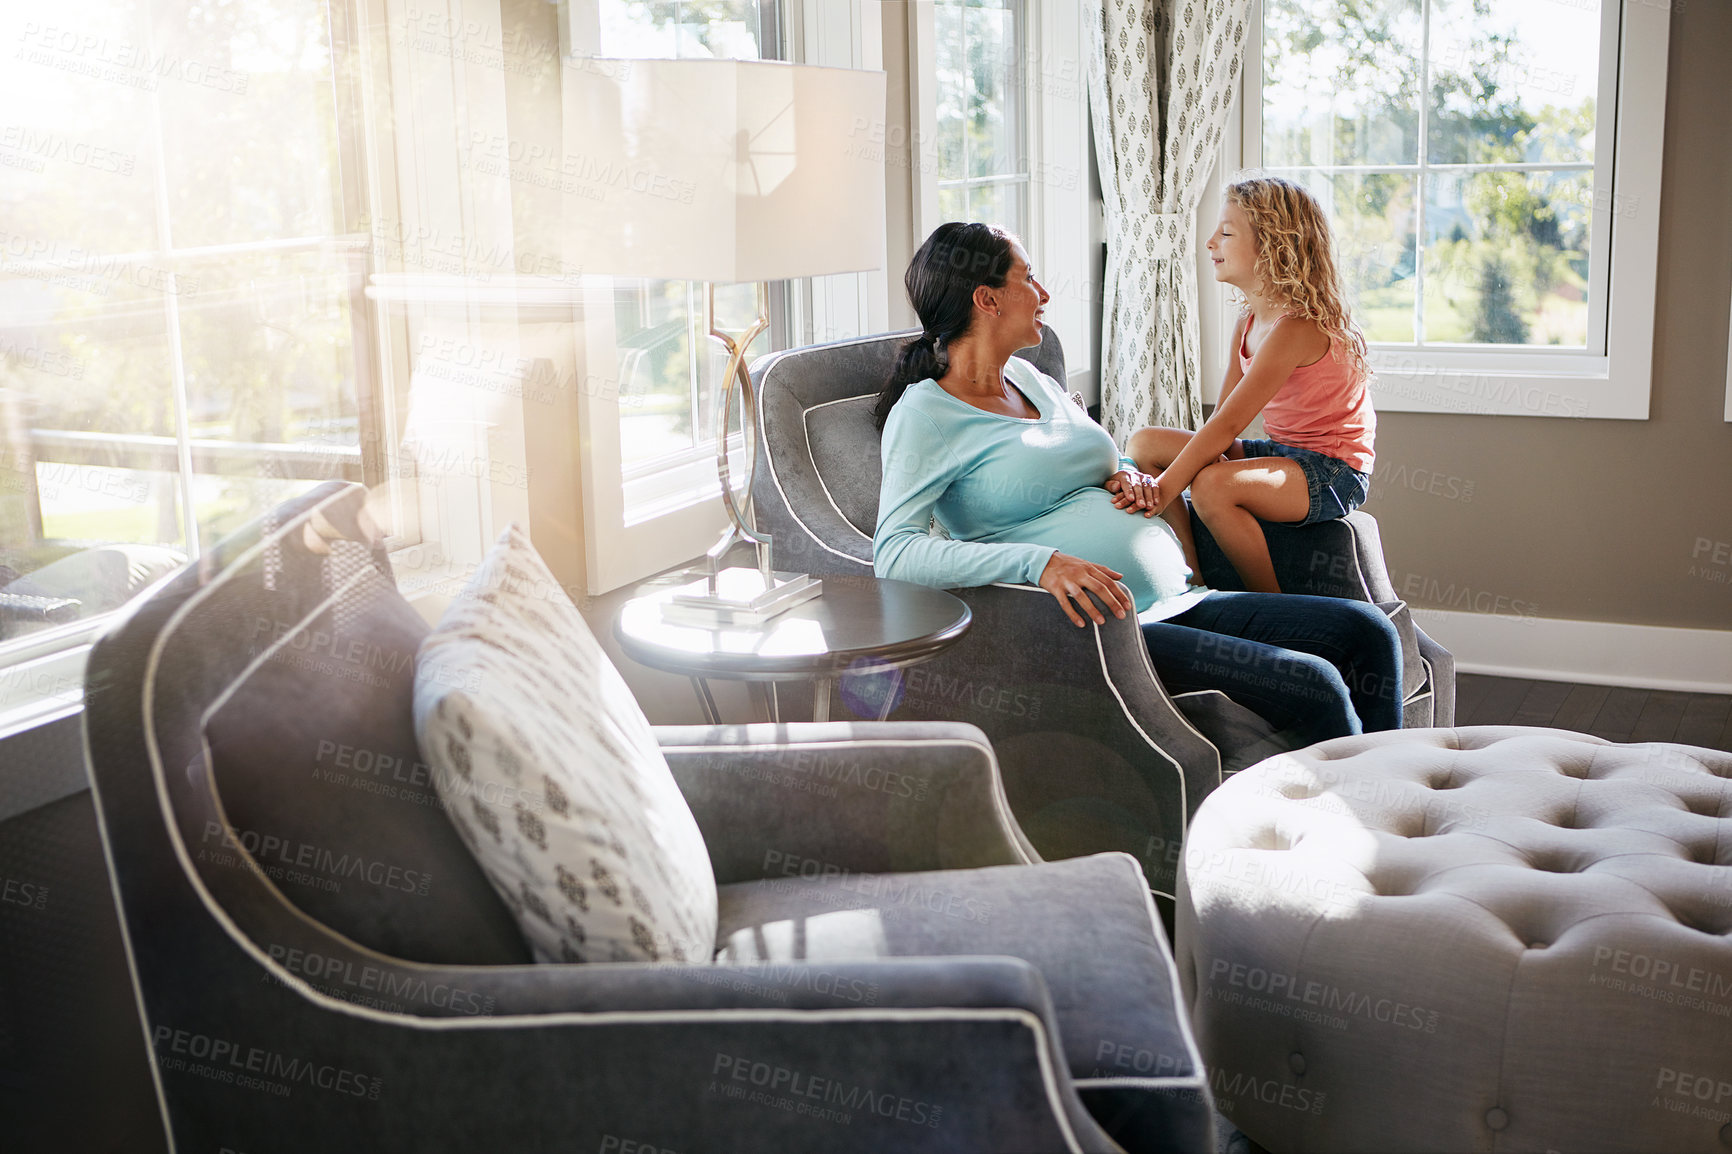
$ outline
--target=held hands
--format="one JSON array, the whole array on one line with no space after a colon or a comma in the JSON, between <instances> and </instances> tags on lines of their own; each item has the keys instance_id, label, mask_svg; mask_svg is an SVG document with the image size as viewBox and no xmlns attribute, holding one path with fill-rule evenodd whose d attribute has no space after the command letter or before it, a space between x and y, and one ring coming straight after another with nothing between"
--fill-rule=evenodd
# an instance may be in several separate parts
<instances>
[{"instance_id":1,"label":"held hands","mask_svg":"<svg viewBox=\"0 0 1732 1154\"><path fill-rule=\"evenodd\" d=\"M1159 483L1155 476L1133 470L1122 470L1110 476L1103 486L1114 495L1113 505L1128 512L1144 511L1145 517L1152 516L1157 512L1159 503Z\"/></svg>"},{"instance_id":2,"label":"held hands","mask_svg":"<svg viewBox=\"0 0 1732 1154\"><path fill-rule=\"evenodd\" d=\"M1106 621L1096 602L1096 598L1121 619L1129 612L1135 613L1134 605L1125 589L1119 582L1122 574L1109 568L1055 551L1041 574L1038 584L1055 597L1068 617L1080 628L1086 623L1073 606L1073 600L1098 626Z\"/></svg>"},{"instance_id":3,"label":"held hands","mask_svg":"<svg viewBox=\"0 0 1732 1154\"><path fill-rule=\"evenodd\" d=\"M1141 511L1145 517L1157 516L1162 511L1172 498L1163 496L1159 477L1131 470L1120 470L1107 480L1104 487L1114 495L1113 506L1132 513Z\"/></svg>"}]
</instances>

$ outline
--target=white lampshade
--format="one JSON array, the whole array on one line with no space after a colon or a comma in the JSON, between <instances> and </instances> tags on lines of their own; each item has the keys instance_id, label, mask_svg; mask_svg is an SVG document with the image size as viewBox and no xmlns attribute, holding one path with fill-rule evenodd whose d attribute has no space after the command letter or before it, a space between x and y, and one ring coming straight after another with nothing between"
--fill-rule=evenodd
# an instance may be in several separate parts
<instances>
[{"instance_id":1,"label":"white lampshade","mask_svg":"<svg viewBox=\"0 0 1732 1154\"><path fill-rule=\"evenodd\" d=\"M884 117L886 80L882 72L745 61L680 59L570 61L563 76L565 145L561 176L565 205L563 239L567 264L588 273L729 283L762 281L876 269L885 259L884 151L868 129Z\"/></svg>"}]
</instances>

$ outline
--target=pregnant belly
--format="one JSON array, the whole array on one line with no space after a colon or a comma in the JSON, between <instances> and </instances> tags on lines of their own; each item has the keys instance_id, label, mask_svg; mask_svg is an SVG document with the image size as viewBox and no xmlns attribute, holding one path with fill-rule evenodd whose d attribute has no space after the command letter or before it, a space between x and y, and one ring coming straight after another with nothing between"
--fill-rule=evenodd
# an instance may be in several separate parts
<instances>
[{"instance_id":1,"label":"pregnant belly","mask_svg":"<svg viewBox=\"0 0 1732 1154\"><path fill-rule=\"evenodd\" d=\"M1075 491L1045 512L1016 527L990 539L1046 545L1121 572L1140 612L1154 603L1184 593L1189 572L1179 542L1170 527L1159 518L1149 518L1114 508L1111 495L1099 487Z\"/></svg>"}]
</instances>

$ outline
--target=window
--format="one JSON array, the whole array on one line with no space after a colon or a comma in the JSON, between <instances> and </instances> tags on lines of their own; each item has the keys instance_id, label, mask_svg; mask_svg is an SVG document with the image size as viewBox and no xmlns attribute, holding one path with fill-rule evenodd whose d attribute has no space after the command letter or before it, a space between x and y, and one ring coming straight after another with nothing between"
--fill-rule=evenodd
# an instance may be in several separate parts
<instances>
[{"instance_id":1,"label":"window","mask_svg":"<svg viewBox=\"0 0 1732 1154\"><path fill-rule=\"evenodd\" d=\"M1018 81L1025 52L1025 0L935 0L939 213L943 221L983 221L1020 235L1025 231L1028 154L1024 107L1026 91Z\"/></svg>"},{"instance_id":2,"label":"window","mask_svg":"<svg viewBox=\"0 0 1732 1154\"><path fill-rule=\"evenodd\" d=\"M1651 354L1661 125L1664 96L1666 12L1652 7L1553 0L1384 0L1344 7L1327 0L1262 0L1247 76L1243 164L1305 183L1329 211L1355 314L1373 348L1380 408L1567 416L1646 417Z\"/></svg>"},{"instance_id":3,"label":"window","mask_svg":"<svg viewBox=\"0 0 1732 1154\"><path fill-rule=\"evenodd\" d=\"M714 407L726 354L708 335L707 285L591 276L584 278L580 358L589 379L616 382L613 388L587 389L579 401L585 554L589 593L601 594L697 557L714 542L726 522L717 481ZM845 0L568 0L570 51L573 56L704 57L787 59L836 67L878 68L879 6ZM798 344L840 339L885 328L885 278L882 272L813 278L770 285L770 328L747 351L747 359ZM756 317L756 285L715 286L717 327L742 333Z\"/></svg>"},{"instance_id":4,"label":"window","mask_svg":"<svg viewBox=\"0 0 1732 1154\"><path fill-rule=\"evenodd\" d=\"M636 524L691 502L694 494L715 495L715 385L725 368L725 359L710 339L704 283L613 278L614 330L618 353L620 480L624 487L626 525ZM606 57L781 59L778 0L722 0L712 3L601 0L599 54ZM741 332L756 318L754 285L720 285L715 288L716 317L724 331ZM748 361L786 344L786 285L775 290L779 324L759 337L747 352Z\"/></svg>"},{"instance_id":5,"label":"window","mask_svg":"<svg viewBox=\"0 0 1732 1154\"><path fill-rule=\"evenodd\" d=\"M1096 276L1099 240L1091 235L1096 215L1091 209L1083 4L1076 0L935 0L908 4L911 92L912 188L916 245L945 220L981 220L1019 234L1052 301L1046 317L1065 348L1068 385L1091 399L1098 393L1092 355L1100 308ZM894 284L903 271L889 270Z\"/></svg>"},{"instance_id":6,"label":"window","mask_svg":"<svg viewBox=\"0 0 1732 1154\"><path fill-rule=\"evenodd\" d=\"M352 14L339 0L271 0L183 9L73 0L8 5L0 33L16 50L0 74L0 102L12 111L0 126L0 492L0 708L29 697L77 697L77 671L46 682L40 661L89 635L94 619L284 498L327 478L382 479L388 467L378 424L377 343L364 293L370 253L352 91L341 71Z\"/></svg>"}]
</instances>

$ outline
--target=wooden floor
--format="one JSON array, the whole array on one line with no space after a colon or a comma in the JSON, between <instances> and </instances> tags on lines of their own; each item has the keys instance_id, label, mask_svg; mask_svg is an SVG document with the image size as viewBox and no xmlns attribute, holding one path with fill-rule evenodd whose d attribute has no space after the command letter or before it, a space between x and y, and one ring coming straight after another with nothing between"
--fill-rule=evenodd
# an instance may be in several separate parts
<instances>
[{"instance_id":1,"label":"wooden floor","mask_svg":"<svg viewBox=\"0 0 1732 1154\"><path fill-rule=\"evenodd\" d=\"M1563 683L1464 673L1457 676L1456 726L1499 724L1531 725L1576 730L1620 742L1666 741L1732 751L1732 696Z\"/></svg>"}]
</instances>

